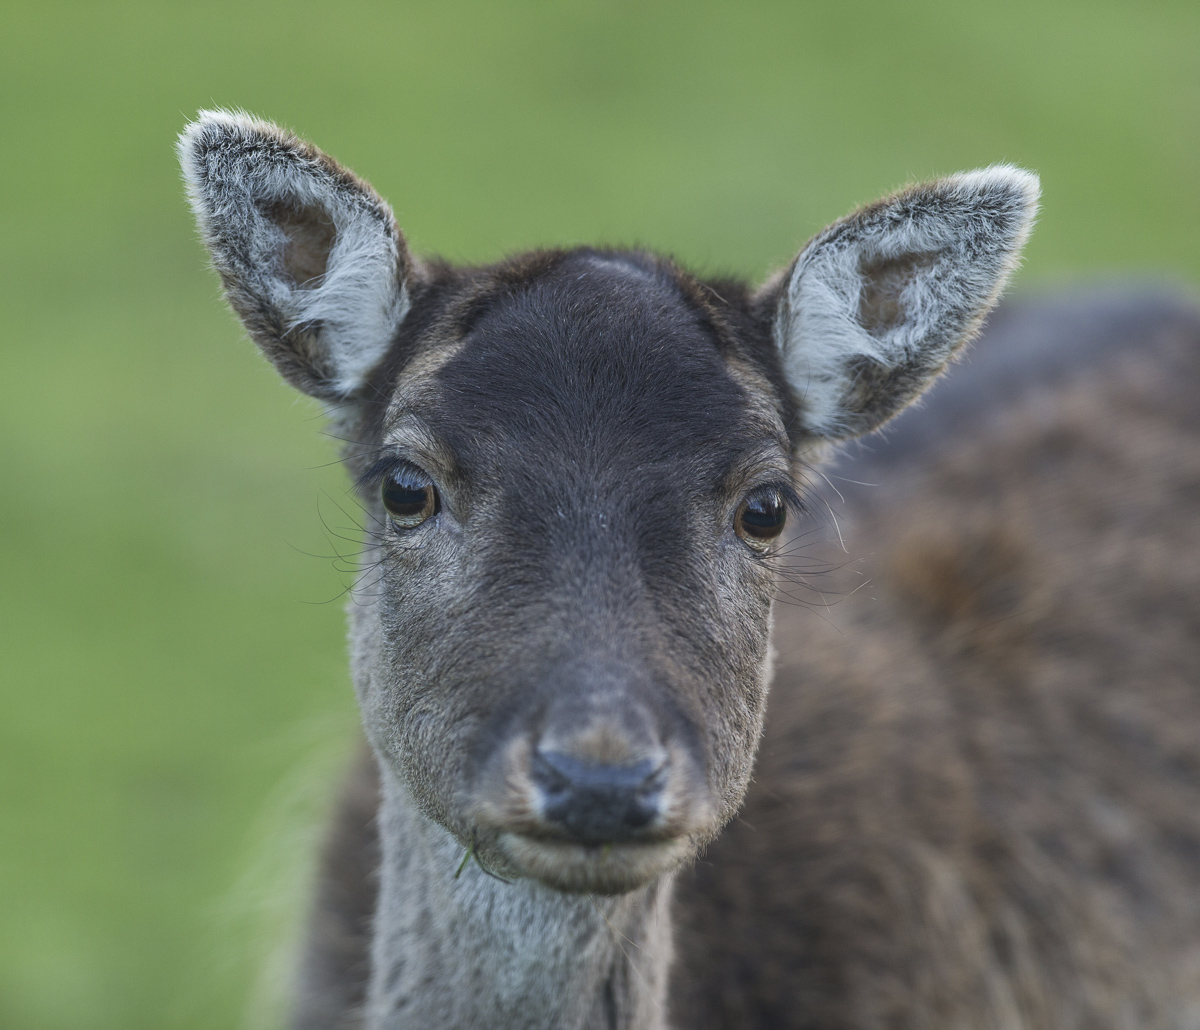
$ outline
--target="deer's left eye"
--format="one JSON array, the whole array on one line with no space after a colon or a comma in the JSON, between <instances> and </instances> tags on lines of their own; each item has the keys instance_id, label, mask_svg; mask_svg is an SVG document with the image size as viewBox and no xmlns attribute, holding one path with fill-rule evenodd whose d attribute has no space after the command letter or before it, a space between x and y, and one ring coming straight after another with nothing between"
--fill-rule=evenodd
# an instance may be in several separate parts
<instances>
[{"instance_id":1,"label":"deer's left eye","mask_svg":"<svg viewBox=\"0 0 1200 1030\"><path fill-rule=\"evenodd\" d=\"M384 479L381 490L383 504L391 520L398 530L408 530L416 528L438 513L439 500L436 488L426 475L415 468L403 467L390 472Z\"/></svg>"},{"instance_id":2,"label":"deer's left eye","mask_svg":"<svg viewBox=\"0 0 1200 1030\"><path fill-rule=\"evenodd\" d=\"M752 492L744 499L738 510L735 520L735 529L739 537L756 550L765 550L773 540L781 534L786 521L786 505L780 491L773 488L764 488Z\"/></svg>"}]
</instances>

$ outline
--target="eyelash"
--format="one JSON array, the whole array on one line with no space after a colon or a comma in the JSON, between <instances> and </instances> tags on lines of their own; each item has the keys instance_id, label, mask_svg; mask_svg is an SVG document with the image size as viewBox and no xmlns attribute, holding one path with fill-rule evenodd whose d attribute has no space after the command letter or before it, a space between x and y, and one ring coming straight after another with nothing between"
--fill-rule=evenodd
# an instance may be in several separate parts
<instances>
[{"instance_id":1,"label":"eyelash","mask_svg":"<svg viewBox=\"0 0 1200 1030\"><path fill-rule=\"evenodd\" d=\"M373 493L387 474L405 467L418 468L413 463L393 455L379 458L358 476L355 482L355 488L364 493Z\"/></svg>"}]
</instances>

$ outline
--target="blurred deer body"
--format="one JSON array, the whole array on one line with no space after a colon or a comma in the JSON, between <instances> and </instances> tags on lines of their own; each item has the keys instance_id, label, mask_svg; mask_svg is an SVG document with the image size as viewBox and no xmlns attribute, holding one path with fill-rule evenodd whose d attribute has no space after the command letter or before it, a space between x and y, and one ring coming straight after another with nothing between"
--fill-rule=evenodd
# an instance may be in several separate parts
<instances>
[{"instance_id":1,"label":"blurred deer body","mask_svg":"<svg viewBox=\"0 0 1200 1030\"><path fill-rule=\"evenodd\" d=\"M971 354L921 406L829 470L847 549L869 584L819 618L805 607L781 606L774 630L777 657L769 717L751 789L740 815L677 886L675 982L679 1027L1185 1028L1200 1020L1200 409L1200 309L1171 295L1126 289L1002 307Z\"/></svg>"},{"instance_id":2,"label":"blurred deer body","mask_svg":"<svg viewBox=\"0 0 1200 1030\"><path fill-rule=\"evenodd\" d=\"M845 499L852 544L879 545L876 601L861 591L846 603L841 636L808 609L782 609L773 636L780 658L762 752L776 574L788 580L787 510L803 517L810 470L837 443L875 431L917 397L974 335L1014 267L1036 211L1037 179L1004 165L913 187L831 225L763 288L697 279L668 261L637 251L540 251L483 268L457 268L411 256L386 204L363 182L296 136L245 116L210 112L186 129L179 146L191 200L229 299L258 344L289 382L331 404L367 514L364 574L351 605L352 666L370 752L336 819L297 995L297 1027L497 1027L840 1026L1003 1027L1188 1025L1194 915L1186 892L1196 786L1182 741L1193 726L1185 668L1195 640L1192 522L1171 517L1169 489L1187 489L1195 328L1161 333L1153 371L1127 372L1118 346L1077 382L1067 375L1031 394L1012 376L1012 412L975 436L930 426L938 404L901 422L890 485ZM1113 539L1100 468L1127 469L1143 490L1135 548ZM1146 682L1145 726L1129 713L1130 684ZM1143 616L1151 596L1178 598L1169 619ZM907 421L939 445L902 447ZM1177 561L1151 561L1169 543Z\"/></svg>"}]
</instances>

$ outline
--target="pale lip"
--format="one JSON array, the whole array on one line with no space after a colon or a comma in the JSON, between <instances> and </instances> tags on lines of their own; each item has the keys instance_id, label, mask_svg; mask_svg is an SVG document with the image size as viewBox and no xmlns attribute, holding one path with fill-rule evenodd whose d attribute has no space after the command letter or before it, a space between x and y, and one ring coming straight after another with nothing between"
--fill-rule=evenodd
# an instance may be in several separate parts
<instances>
[{"instance_id":1,"label":"pale lip","mask_svg":"<svg viewBox=\"0 0 1200 1030\"><path fill-rule=\"evenodd\" d=\"M693 849L687 837L675 837L655 840L584 843L542 838L507 832L500 836L499 844L506 856L525 874L559 890L577 893L618 894L633 890L678 867L692 854Z\"/></svg>"}]
</instances>

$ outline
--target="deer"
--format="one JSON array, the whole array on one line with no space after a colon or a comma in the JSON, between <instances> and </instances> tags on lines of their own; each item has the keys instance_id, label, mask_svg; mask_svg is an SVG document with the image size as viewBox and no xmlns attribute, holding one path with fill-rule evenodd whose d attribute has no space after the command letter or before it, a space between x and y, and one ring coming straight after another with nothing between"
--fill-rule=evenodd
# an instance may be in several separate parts
<instances>
[{"instance_id":1,"label":"deer","mask_svg":"<svg viewBox=\"0 0 1200 1030\"><path fill-rule=\"evenodd\" d=\"M293 1001L295 1028L627 1028L1019 1030L1200 1027L1200 357L1200 315L1188 299L1116 288L1000 307L982 339L962 362L1017 265L1040 202L1037 176L1004 163L909 186L830 224L765 284L701 276L646 250L593 247L535 251L468 268L411 253L388 205L366 182L290 131L239 112L202 111L177 143L188 196L226 297L255 343L288 383L325 404L364 515L363 568L348 602L351 669L367 742L333 815ZM830 587L837 604L796 595ZM913 404L954 363L947 385Z\"/></svg>"}]
</instances>

